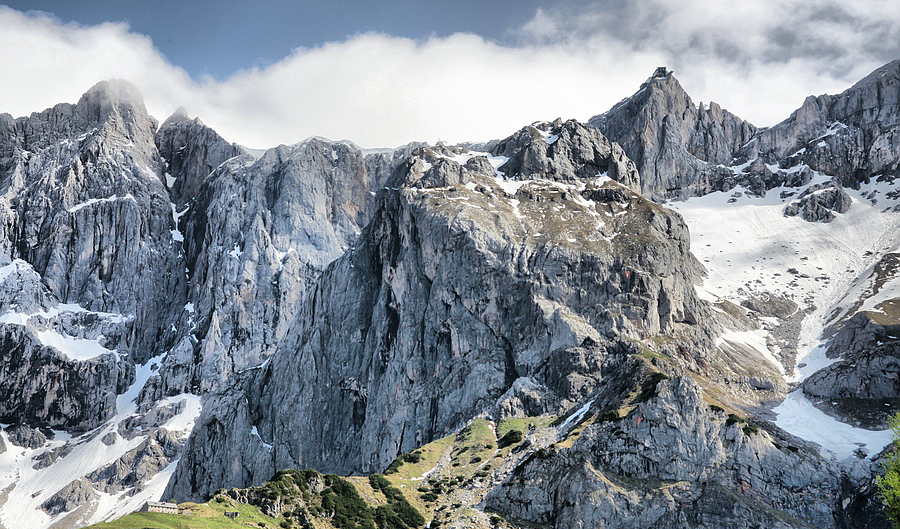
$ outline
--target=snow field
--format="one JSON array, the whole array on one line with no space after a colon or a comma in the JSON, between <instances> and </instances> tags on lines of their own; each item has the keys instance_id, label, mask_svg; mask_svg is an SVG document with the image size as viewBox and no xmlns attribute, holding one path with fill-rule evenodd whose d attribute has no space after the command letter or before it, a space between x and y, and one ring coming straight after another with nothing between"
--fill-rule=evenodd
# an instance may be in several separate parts
<instances>
[{"instance_id":1,"label":"snow field","mask_svg":"<svg viewBox=\"0 0 900 529\"><path fill-rule=\"evenodd\" d=\"M793 300L802 308L814 308L801 324L797 363L802 366L784 370L787 381L800 382L813 373L838 360L826 358L822 332L835 311L845 312L861 300L863 309L873 308L886 299L900 297L900 280L891 278L877 295L864 299L874 264L886 253L897 251L900 246L900 214L892 211L900 201L887 195L900 187L874 181L858 190L844 189L852 197L852 207L844 214L836 214L832 223L809 223L798 217L783 216L783 207L805 188L775 188L759 199L741 188L667 204L683 216L691 232L692 251L708 270L708 276L697 292L706 301L729 300L736 303L766 291ZM773 411L777 414L776 425L793 434L816 443L838 460L848 457L862 445L870 455L878 454L890 441L890 431L872 431L842 423L819 410L808 401L801 390L795 390ZM720 340L738 339L757 350L777 366L781 366L765 346L766 330L749 333L726 332ZM829 176L815 173L810 185L829 181Z\"/></svg>"}]
</instances>

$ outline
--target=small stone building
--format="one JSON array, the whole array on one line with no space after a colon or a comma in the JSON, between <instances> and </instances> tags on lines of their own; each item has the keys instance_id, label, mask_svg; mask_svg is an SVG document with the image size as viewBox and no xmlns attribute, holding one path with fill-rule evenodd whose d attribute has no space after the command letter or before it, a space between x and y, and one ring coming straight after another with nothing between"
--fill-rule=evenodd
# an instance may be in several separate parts
<instances>
[{"instance_id":1,"label":"small stone building","mask_svg":"<svg viewBox=\"0 0 900 529\"><path fill-rule=\"evenodd\" d=\"M170 514L179 514L179 512L177 504L164 502L147 501L140 510L140 512L150 512Z\"/></svg>"}]
</instances>

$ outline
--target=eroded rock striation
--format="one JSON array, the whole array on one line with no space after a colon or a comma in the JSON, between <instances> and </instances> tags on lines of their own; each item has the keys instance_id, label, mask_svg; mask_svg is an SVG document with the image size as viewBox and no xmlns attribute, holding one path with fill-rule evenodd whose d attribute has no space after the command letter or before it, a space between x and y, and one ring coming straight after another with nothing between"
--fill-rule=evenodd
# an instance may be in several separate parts
<instances>
[{"instance_id":1,"label":"eroded rock striation","mask_svg":"<svg viewBox=\"0 0 900 529\"><path fill-rule=\"evenodd\" d=\"M558 413L588 395L598 384L596 368L610 349L628 348L621 340L665 333L682 337L702 352L716 333L708 307L697 299L692 286L703 269L690 255L687 233L679 217L600 173L617 163L605 139L571 122L552 130L554 150L534 145L547 142L536 129L527 128L494 149L500 169L516 167L514 179L496 175L487 155L442 153L440 149L418 149L387 187L371 220L352 249L325 270L271 362L209 400L170 489L176 495L203 495L212 491L212 484L237 487L265 478L277 468L308 466L338 472L381 470L400 452L410 450L464 425L469 418L499 405L505 414ZM569 152L580 141L592 141L587 156L566 162L586 176L557 169L564 164L543 158L557 152ZM634 177L634 170L616 173L624 179ZM531 159L528 165L505 160Z\"/></svg>"}]
</instances>

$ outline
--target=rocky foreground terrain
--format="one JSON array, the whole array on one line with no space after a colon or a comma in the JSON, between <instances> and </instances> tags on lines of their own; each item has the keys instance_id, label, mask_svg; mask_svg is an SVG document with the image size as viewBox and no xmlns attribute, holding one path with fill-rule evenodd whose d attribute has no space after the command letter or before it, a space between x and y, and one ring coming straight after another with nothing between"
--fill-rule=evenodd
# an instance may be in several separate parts
<instances>
[{"instance_id":1,"label":"rocky foreground terrain","mask_svg":"<svg viewBox=\"0 0 900 529\"><path fill-rule=\"evenodd\" d=\"M761 130L711 103L695 105L670 72L655 74L632 96L587 123L560 120L530 124L503 140L454 146L418 144L377 151L317 138L259 153L229 142L180 110L161 124L147 114L137 90L123 81L100 82L73 105L66 103L22 119L0 114L0 522L6 529L78 527L123 516L151 498L250 506L288 526L349 527L325 497L361 494L356 526L391 527L382 505L404 513L400 496L423 518L403 518L405 526L489 527L887 527L873 487L881 452L890 442L885 419L900 407L900 62L895 60L839 95L811 97L783 123ZM334 477L281 473L278 498L251 492L285 468L350 476L355 494ZM393 467L389 488L373 475Z\"/></svg>"}]
</instances>

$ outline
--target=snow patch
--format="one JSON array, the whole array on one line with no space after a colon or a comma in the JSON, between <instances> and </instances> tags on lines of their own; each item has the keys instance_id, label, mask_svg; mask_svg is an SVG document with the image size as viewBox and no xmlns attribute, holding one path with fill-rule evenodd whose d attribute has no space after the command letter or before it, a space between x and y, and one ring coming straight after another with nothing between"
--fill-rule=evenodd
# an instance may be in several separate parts
<instances>
[{"instance_id":1,"label":"snow patch","mask_svg":"<svg viewBox=\"0 0 900 529\"><path fill-rule=\"evenodd\" d=\"M180 242L184 242L184 238L183 233L179 229L179 224L180 218L188 212L189 208L185 208L182 212L177 212L177 207L173 202L171 205L174 224L175 228L171 232L172 237L174 241Z\"/></svg>"},{"instance_id":2,"label":"snow patch","mask_svg":"<svg viewBox=\"0 0 900 529\"><path fill-rule=\"evenodd\" d=\"M116 351L107 349L100 344L98 340L94 339L86 339L74 337L51 330L43 330L35 332L35 336L43 345L54 348L69 358L78 361L85 361L106 354L114 354Z\"/></svg>"},{"instance_id":3,"label":"snow patch","mask_svg":"<svg viewBox=\"0 0 900 529\"><path fill-rule=\"evenodd\" d=\"M254 425L251 431L251 435L255 436L266 449L270 450L274 447L272 445L267 443L263 441L258 431L258 427Z\"/></svg>"},{"instance_id":4,"label":"snow patch","mask_svg":"<svg viewBox=\"0 0 900 529\"><path fill-rule=\"evenodd\" d=\"M75 213L84 208L100 203L109 203L121 200L129 200L137 205L137 201L130 193L123 196L112 196L105 198L97 198L91 199L73 206L67 210L70 213Z\"/></svg>"},{"instance_id":5,"label":"snow patch","mask_svg":"<svg viewBox=\"0 0 900 529\"><path fill-rule=\"evenodd\" d=\"M588 412L590 408L596 399L592 399L585 404L569 417L558 427L558 431L565 432L571 424L577 424L584 416Z\"/></svg>"},{"instance_id":6,"label":"snow patch","mask_svg":"<svg viewBox=\"0 0 900 529\"><path fill-rule=\"evenodd\" d=\"M855 450L864 447L870 456L876 455L886 446L891 443L891 430L875 431L854 427L839 421L819 410L808 400L801 389L797 389L788 395L782 404L773 409L777 416L775 424L791 434L816 443L838 460L852 456Z\"/></svg>"}]
</instances>

